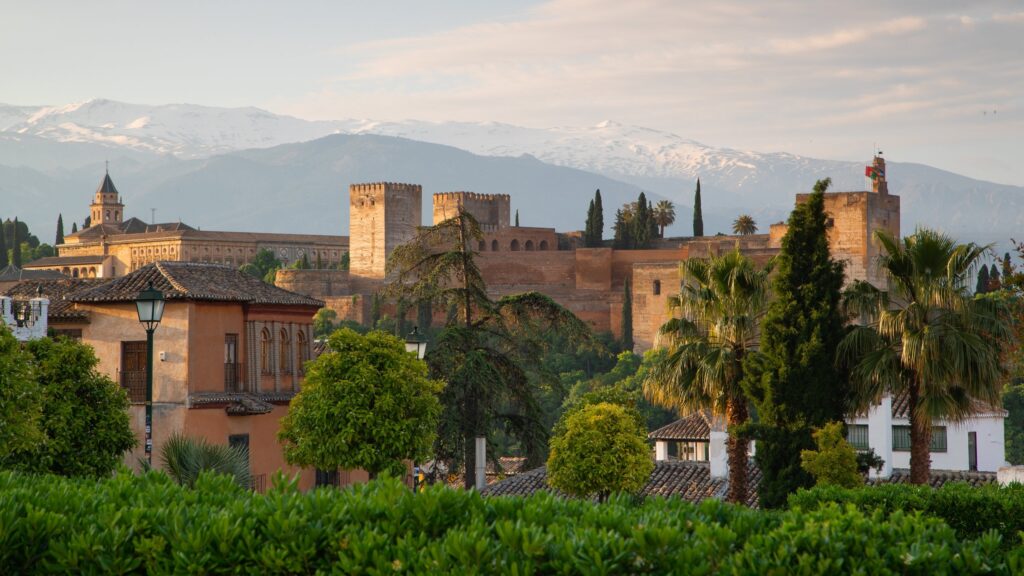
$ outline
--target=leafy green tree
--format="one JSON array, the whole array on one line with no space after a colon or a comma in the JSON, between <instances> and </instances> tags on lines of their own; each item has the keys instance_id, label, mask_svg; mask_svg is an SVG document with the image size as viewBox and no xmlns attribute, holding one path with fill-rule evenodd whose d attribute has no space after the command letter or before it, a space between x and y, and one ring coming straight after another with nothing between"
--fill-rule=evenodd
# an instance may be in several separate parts
<instances>
[{"instance_id":1,"label":"leafy green tree","mask_svg":"<svg viewBox=\"0 0 1024 576\"><path fill-rule=\"evenodd\" d=\"M231 476L238 486L249 489L252 484L248 449L243 447L209 443L205 438L186 436L175 432L162 446L160 456L164 471L179 485L194 488L201 474L212 473Z\"/></svg>"},{"instance_id":2,"label":"leafy green tree","mask_svg":"<svg viewBox=\"0 0 1024 576\"><path fill-rule=\"evenodd\" d=\"M68 339L53 340L45 338L29 341L25 347L31 355L39 385L42 411L40 423L45 439L29 448L18 452L11 464L20 469L39 473L45 472L68 476L104 477L112 473L121 461L124 453L137 444L129 419L129 402L125 391L108 377L97 371L98 359L90 346Z\"/></svg>"},{"instance_id":3,"label":"leafy green tree","mask_svg":"<svg viewBox=\"0 0 1024 576\"><path fill-rule=\"evenodd\" d=\"M990 292L1002 289L1001 276L999 270L994 263L989 267L989 292Z\"/></svg>"},{"instance_id":4,"label":"leafy green tree","mask_svg":"<svg viewBox=\"0 0 1024 576\"><path fill-rule=\"evenodd\" d=\"M588 498L595 496L602 501L615 492L637 492L644 486L654 466L646 442L646 431L633 413L620 405L605 402L585 407L567 417L563 433L552 438L548 463L548 481L551 486L573 496Z\"/></svg>"},{"instance_id":5,"label":"leafy green tree","mask_svg":"<svg viewBox=\"0 0 1024 576\"><path fill-rule=\"evenodd\" d=\"M64 227L62 219L62 214L59 214L58 217L55 240L55 246L63 245L64 241Z\"/></svg>"},{"instance_id":6,"label":"leafy green tree","mask_svg":"<svg viewBox=\"0 0 1024 576\"><path fill-rule=\"evenodd\" d=\"M461 457L467 488L475 485L475 437L492 435L499 423L516 438L529 463L539 463L546 448L546 436L533 375L554 379L554 375L542 374L542 364L537 362L548 345L544 334L561 333L572 339L588 339L589 331L584 323L548 297L535 292L507 296L495 301L490 298L472 249L483 237L478 223L469 212L461 210L455 216L433 226L421 228L411 241L395 249L388 262L388 271L395 278L388 288L389 295L416 301L429 300L450 306L449 323L439 333L426 358L433 376L448 383L441 399L444 407L435 452L435 457L457 469Z\"/></svg>"},{"instance_id":7,"label":"leafy green tree","mask_svg":"<svg viewBox=\"0 0 1024 576\"><path fill-rule=\"evenodd\" d=\"M272 270L280 269L282 265L281 261L277 258L273 251L263 248L256 252L251 263L259 273L259 277L264 277Z\"/></svg>"},{"instance_id":8,"label":"leafy green tree","mask_svg":"<svg viewBox=\"0 0 1024 576\"><path fill-rule=\"evenodd\" d=\"M675 222L676 215L673 203L668 200L661 200L653 207L653 218L658 227L658 238L664 238L665 228Z\"/></svg>"},{"instance_id":9,"label":"leafy green tree","mask_svg":"<svg viewBox=\"0 0 1024 576\"><path fill-rule=\"evenodd\" d=\"M342 254L340 261L340 269L347 272L350 268L350 253L347 251Z\"/></svg>"},{"instance_id":10,"label":"leafy green tree","mask_svg":"<svg viewBox=\"0 0 1024 576\"><path fill-rule=\"evenodd\" d=\"M627 351L620 352L613 367L605 373L596 374L590 379L580 379L573 383L562 405L561 421L569 413L586 404L605 402L617 403L639 412L640 421L647 431L659 428L670 423L678 418L678 414L651 403L643 396L643 383L652 366L656 365L664 354L664 350L648 350L642 357Z\"/></svg>"},{"instance_id":11,"label":"leafy green tree","mask_svg":"<svg viewBox=\"0 0 1024 576\"><path fill-rule=\"evenodd\" d=\"M1004 421L1005 451L1005 458L1011 465L1019 465L1024 464L1024 382L1019 381L1006 387L1002 395L1003 407L1009 413Z\"/></svg>"},{"instance_id":12,"label":"leafy green tree","mask_svg":"<svg viewBox=\"0 0 1024 576\"><path fill-rule=\"evenodd\" d=\"M977 276L977 283L975 289L975 294L984 294L989 292L989 278L988 267L983 265L979 269Z\"/></svg>"},{"instance_id":13,"label":"leafy green tree","mask_svg":"<svg viewBox=\"0 0 1024 576\"><path fill-rule=\"evenodd\" d=\"M695 192L693 212L693 235L696 237L700 237L704 235L704 228L702 214L700 178L698 178Z\"/></svg>"},{"instance_id":14,"label":"leafy green tree","mask_svg":"<svg viewBox=\"0 0 1024 576\"><path fill-rule=\"evenodd\" d=\"M361 468L374 476L383 471L399 476L405 472L405 460L422 461L429 457L441 408L438 398L444 383L428 378L426 365L406 350L403 340L379 331L361 335L351 330L341 329L329 336L329 350L307 365L307 375L303 387L291 402L288 414L282 420L278 437L282 441L286 460L293 465L312 466L325 470Z\"/></svg>"},{"instance_id":15,"label":"leafy green tree","mask_svg":"<svg viewBox=\"0 0 1024 576\"><path fill-rule=\"evenodd\" d=\"M875 291L876 299L862 299L851 304L851 316L868 314L871 320L866 325L853 327L839 347L839 358L850 368L856 409L862 409L877 401L883 394L907 395L910 411L910 481L916 484L928 483L931 465L929 449L934 417L958 422L972 415L972 398L998 406L1004 374L1001 353L1003 347L1013 340L1005 304L995 299L972 297L968 289L977 267L987 248L972 243L960 244L944 234L920 228L916 233L899 241L881 230L875 236L882 250L877 262L888 282L889 292Z\"/></svg>"},{"instance_id":16,"label":"leafy green tree","mask_svg":"<svg viewBox=\"0 0 1024 576\"><path fill-rule=\"evenodd\" d=\"M854 488L864 484L864 478L859 471L856 451L845 438L843 422L837 421L825 425L813 433L813 438L817 446L817 450L804 449L800 453L801 467L814 478L817 485L833 485L845 488Z\"/></svg>"},{"instance_id":17,"label":"leafy green tree","mask_svg":"<svg viewBox=\"0 0 1024 576\"><path fill-rule=\"evenodd\" d=\"M622 309L622 334L621 341L623 350L632 351L635 345L633 338L632 303L632 293L629 278L625 278Z\"/></svg>"},{"instance_id":18,"label":"leafy green tree","mask_svg":"<svg viewBox=\"0 0 1024 576\"><path fill-rule=\"evenodd\" d=\"M317 338L324 338L331 334L336 328L338 316L335 310L325 307L318 310L313 319L313 324L314 336Z\"/></svg>"},{"instance_id":19,"label":"leafy green tree","mask_svg":"<svg viewBox=\"0 0 1024 576\"><path fill-rule=\"evenodd\" d=\"M25 262L33 261L42 258L56 256L56 252L53 246L43 243L35 247L30 249L27 244L23 244L23 258Z\"/></svg>"},{"instance_id":20,"label":"leafy green tree","mask_svg":"<svg viewBox=\"0 0 1024 576\"><path fill-rule=\"evenodd\" d=\"M0 323L0 467L7 468L15 462L18 454L32 449L46 439L41 426L42 411L41 400L41 392L37 381L32 357L19 343L5 326Z\"/></svg>"},{"instance_id":21,"label":"leafy green tree","mask_svg":"<svg viewBox=\"0 0 1024 576\"><path fill-rule=\"evenodd\" d=\"M758 228L754 219L750 215L742 214L734 222L732 228L733 233L739 235L751 235L756 233Z\"/></svg>"},{"instance_id":22,"label":"leafy green tree","mask_svg":"<svg viewBox=\"0 0 1024 576\"><path fill-rule=\"evenodd\" d=\"M744 359L756 351L760 340L759 326L768 304L768 282L770 267L759 268L746 256L735 250L709 259L693 258L683 261L680 266L685 282L679 294L669 297L669 310L678 315L661 326L659 337L667 352L661 361L652 369L644 383L644 393L653 403L684 413L707 409L716 415L724 415L729 427L727 451L729 464L729 483L728 500L737 503L745 502L747 491L747 459L749 439L738 430L749 420L748 401L741 385L744 375Z\"/></svg>"},{"instance_id":23,"label":"leafy green tree","mask_svg":"<svg viewBox=\"0 0 1024 576\"><path fill-rule=\"evenodd\" d=\"M843 264L834 260L830 253L824 195L831 181L827 179L817 182L809 199L792 210L775 264L776 273L771 284L773 298L761 327L760 354L746 357L743 387L757 410L759 422L754 428L759 443L755 458L763 476L758 488L760 505L768 508L783 507L790 493L801 487L811 487L813 480L801 465L801 451L813 448L812 430L832 421L843 421L849 394L846 376L838 371L835 364L835 354L845 332L841 300L844 278Z\"/></svg>"}]
</instances>

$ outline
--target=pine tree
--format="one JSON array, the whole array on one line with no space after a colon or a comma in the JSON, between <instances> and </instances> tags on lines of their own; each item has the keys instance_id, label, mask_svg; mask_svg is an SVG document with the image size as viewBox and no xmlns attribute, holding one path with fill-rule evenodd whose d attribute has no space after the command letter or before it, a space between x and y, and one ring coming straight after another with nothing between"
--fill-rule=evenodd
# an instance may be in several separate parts
<instances>
[{"instance_id":1,"label":"pine tree","mask_svg":"<svg viewBox=\"0 0 1024 576\"><path fill-rule=\"evenodd\" d=\"M603 245L603 241L604 223L602 201L599 188L595 191L594 204L594 215L593 232L594 246L599 247Z\"/></svg>"},{"instance_id":2,"label":"pine tree","mask_svg":"<svg viewBox=\"0 0 1024 576\"><path fill-rule=\"evenodd\" d=\"M64 244L64 227L62 219L62 214L59 214L57 224L57 228L56 233L55 242L54 246L58 246Z\"/></svg>"},{"instance_id":3,"label":"pine tree","mask_svg":"<svg viewBox=\"0 0 1024 576\"><path fill-rule=\"evenodd\" d=\"M518 208L515 213L515 226L516 228L520 227L519 213Z\"/></svg>"},{"instance_id":4,"label":"pine tree","mask_svg":"<svg viewBox=\"0 0 1024 576\"><path fill-rule=\"evenodd\" d=\"M77 222L73 222L71 232L72 234L76 234L78 231Z\"/></svg>"},{"instance_id":5,"label":"pine tree","mask_svg":"<svg viewBox=\"0 0 1024 576\"><path fill-rule=\"evenodd\" d=\"M18 226L18 219L16 216L14 220L13 231L12 254L12 262L14 266L20 268L22 264L21 253L21 249Z\"/></svg>"},{"instance_id":6,"label":"pine tree","mask_svg":"<svg viewBox=\"0 0 1024 576\"><path fill-rule=\"evenodd\" d=\"M984 294L989 292L989 276L988 267L984 265L980 267L977 277L977 282L975 290L975 294Z\"/></svg>"},{"instance_id":7,"label":"pine tree","mask_svg":"<svg viewBox=\"0 0 1024 576\"><path fill-rule=\"evenodd\" d=\"M634 347L633 334L632 311L632 297L629 279L627 277L624 284L624 293L622 313L622 336L621 341L623 349L627 351L632 351Z\"/></svg>"},{"instance_id":8,"label":"pine tree","mask_svg":"<svg viewBox=\"0 0 1024 576\"><path fill-rule=\"evenodd\" d=\"M0 218L0 269L1 269L9 265L9 262L4 222L2 218Z\"/></svg>"},{"instance_id":9,"label":"pine tree","mask_svg":"<svg viewBox=\"0 0 1024 576\"><path fill-rule=\"evenodd\" d=\"M759 496L761 506L773 508L785 505L788 495L798 488L813 486L814 480L801 466L800 451L814 449L813 431L829 422L843 420L848 394L847 380L836 368L835 353L844 335L844 317L840 308L845 266L830 256L823 196L831 179L818 181L810 198L792 211L776 264L777 270L772 283L773 300L762 323L759 354L745 357L743 387L757 410L759 423L751 427L759 441L755 458L762 473Z\"/></svg>"},{"instance_id":10,"label":"pine tree","mask_svg":"<svg viewBox=\"0 0 1024 576\"><path fill-rule=\"evenodd\" d=\"M693 234L696 238L704 235L704 228L702 215L701 196L701 189L700 180L698 177L696 188L693 211Z\"/></svg>"}]
</instances>

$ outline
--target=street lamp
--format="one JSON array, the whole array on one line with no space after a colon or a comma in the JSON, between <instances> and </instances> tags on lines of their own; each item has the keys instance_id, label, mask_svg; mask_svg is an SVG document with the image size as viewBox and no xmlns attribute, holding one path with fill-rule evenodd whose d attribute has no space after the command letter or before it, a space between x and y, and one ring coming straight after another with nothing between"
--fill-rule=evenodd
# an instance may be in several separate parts
<instances>
[{"instance_id":1,"label":"street lamp","mask_svg":"<svg viewBox=\"0 0 1024 576\"><path fill-rule=\"evenodd\" d=\"M418 331L418 326L414 326L413 330L407 337L405 344L407 352L415 353L419 359L423 359L425 355L427 344L426 340L422 338Z\"/></svg>"},{"instance_id":2,"label":"street lamp","mask_svg":"<svg viewBox=\"0 0 1024 576\"><path fill-rule=\"evenodd\" d=\"M147 337L146 397L145 398L145 453L148 464L152 466L152 450L153 446L152 437L153 372L153 335L162 318L165 301L163 293L155 289L150 281L146 290L141 291L136 299L136 303L139 322L145 326Z\"/></svg>"}]
</instances>

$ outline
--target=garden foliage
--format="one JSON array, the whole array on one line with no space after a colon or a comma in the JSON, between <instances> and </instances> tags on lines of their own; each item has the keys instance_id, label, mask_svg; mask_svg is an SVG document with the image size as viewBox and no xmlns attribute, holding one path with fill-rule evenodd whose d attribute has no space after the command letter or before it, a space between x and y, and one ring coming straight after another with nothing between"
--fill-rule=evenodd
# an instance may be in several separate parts
<instances>
[{"instance_id":1,"label":"garden foliage","mask_svg":"<svg viewBox=\"0 0 1024 576\"><path fill-rule=\"evenodd\" d=\"M1004 549L998 532L963 540L941 520L903 513L866 512L833 504L810 511L755 511L711 500L697 506L675 499L652 498L638 505L629 497L614 497L605 504L559 498L543 492L527 498L492 498L436 486L416 495L393 479L343 489L321 488L305 494L280 478L265 497L240 488L228 478L204 474L193 489L183 488L161 474L117 476L100 482L0 473L0 572L10 574L246 573L259 574L380 574L401 573L468 574L1013 574L1024 569L1023 549Z\"/></svg>"}]
</instances>

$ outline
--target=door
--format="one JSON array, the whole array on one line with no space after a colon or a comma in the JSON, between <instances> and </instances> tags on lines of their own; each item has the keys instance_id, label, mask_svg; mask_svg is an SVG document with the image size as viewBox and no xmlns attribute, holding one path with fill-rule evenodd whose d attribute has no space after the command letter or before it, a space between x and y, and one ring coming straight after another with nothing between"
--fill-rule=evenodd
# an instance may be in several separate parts
<instances>
[{"instance_id":1,"label":"door","mask_svg":"<svg viewBox=\"0 0 1024 576\"><path fill-rule=\"evenodd\" d=\"M977 441L976 432L968 432L968 445L969 471L978 471L977 452Z\"/></svg>"},{"instance_id":2,"label":"door","mask_svg":"<svg viewBox=\"0 0 1024 576\"><path fill-rule=\"evenodd\" d=\"M241 370L237 358L238 338L238 334L225 334L225 391L230 392L241 392Z\"/></svg>"},{"instance_id":3,"label":"door","mask_svg":"<svg viewBox=\"0 0 1024 576\"><path fill-rule=\"evenodd\" d=\"M146 398L147 348L147 341L127 341L122 343L121 367L120 372L120 384L128 393L131 403L144 403Z\"/></svg>"}]
</instances>

